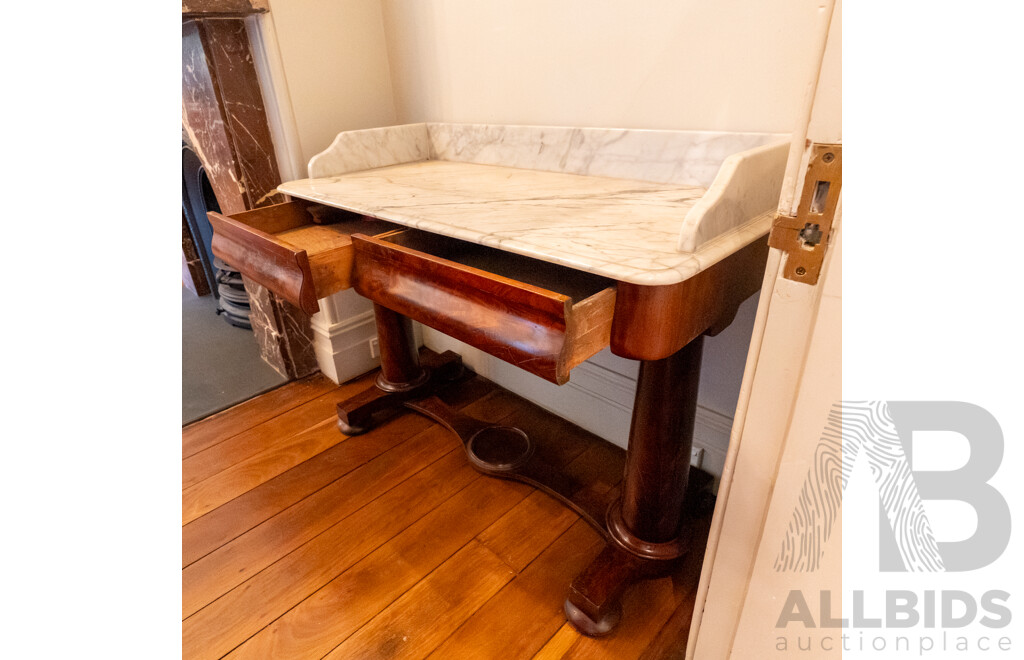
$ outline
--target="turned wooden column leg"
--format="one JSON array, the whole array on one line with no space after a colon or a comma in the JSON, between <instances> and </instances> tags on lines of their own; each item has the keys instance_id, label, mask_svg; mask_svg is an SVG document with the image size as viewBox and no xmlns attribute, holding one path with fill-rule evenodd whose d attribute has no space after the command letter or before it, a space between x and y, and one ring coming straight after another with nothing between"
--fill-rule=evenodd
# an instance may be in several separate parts
<instances>
[{"instance_id":1,"label":"turned wooden column leg","mask_svg":"<svg viewBox=\"0 0 1024 660\"><path fill-rule=\"evenodd\" d=\"M683 500L689 472L703 342L703 336L699 336L667 359L641 362L627 455L620 511L622 525L612 533L617 539L644 555L660 558L654 550L645 550L645 546L668 543L678 538L683 514Z\"/></svg>"},{"instance_id":2,"label":"turned wooden column leg","mask_svg":"<svg viewBox=\"0 0 1024 660\"><path fill-rule=\"evenodd\" d=\"M619 599L627 587L638 580L666 571L686 550L685 539L680 538L684 510L683 501L688 479L703 340L702 335L669 357L661 360L641 362L636 393L621 497L608 511L607 528L613 541L591 565L573 581L565 607L567 618L582 633L593 636L609 633L618 621L621 610Z\"/></svg>"},{"instance_id":3,"label":"turned wooden column leg","mask_svg":"<svg viewBox=\"0 0 1024 660\"><path fill-rule=\"evenodd\" d=\"M377 378L377 386L388 392L408 391L423 383L427 377L427 372L420 365L411 319L378 304L374 304L381 363L381 371Z\"/></svg>"}]
</instances>

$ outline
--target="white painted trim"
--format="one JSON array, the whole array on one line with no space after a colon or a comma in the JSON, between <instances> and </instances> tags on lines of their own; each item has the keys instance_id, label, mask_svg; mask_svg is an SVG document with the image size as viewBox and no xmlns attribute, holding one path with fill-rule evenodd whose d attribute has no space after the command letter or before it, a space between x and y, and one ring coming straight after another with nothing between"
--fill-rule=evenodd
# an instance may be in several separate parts
<instances>
[{"instance_id":1,"label":"white painted trim","mask_svg":"<svg viewBox=\"0 0 1024 660\"><path fill-rule=\"evenodd\" d=\"M701 468L715 477L716 487L723 474L727 458L728 446L733 424L733 419L709 408L698 405L695 416L695 424L693 440L693 449L703 448L705 452Z\"/></svg>"},{"instance_id":2,"label":"white painted trim","mask_svg":"<svg viewBox=\"0 0 1024 660\"><path fill-rule=\"evenodd\" d=\"M305 171L297 125L272 15L268 12L246 18L245 23L255 70L259 81L281 180L288 181L305 177Z\"/></svg>"},{"instance_id":3,"label":"white painted trim","mask_svg":"<svg viewBox=\"0 0 1024 660\"><path fill-rule=\"evenodd\" d=\"M703 562L688 639L685 659L730 657L751 576L760 530L750 547L735 547L735 542L721 544L723 532L740 507L729 503L742 499L738 495L761 486L734 481L742 451L745 458L752 450L743 447L743 439L758 430L762 453L769 453L767 443L781 446L795 401L806 355L806 340L811 331L819 299L819 287L788 287L789 282L780 279L782 253L772 248L769 255L725 465ZM800 173L806 165L808 131L835 7L837 0L827 0L819 5L816 29L816 64L805 85L801 113L796 117L778 207L779 213L793 213L802 183ZM775 423L769 429L762 411L752 410L752 400L761 402L769 397L784 428ZM786 370L770 367L771 357L779 355L800 355L801 363ZM774 483L774 472L761 511L745 511L747 521L766 517ZM770 392L754 389L762 380L772 380ZM707 626L702 626L706 610L713 610ZM761 470L778 469L763 465Z\"/></svg>"},{"instance_id":4,"label":"white painted trim","mask_svg":"<svg viewBox=\"0 0 1024 660\"><path fill-rule=\"evenodd\" d=\"M370 342L377 334L374 316L372 309L332 324L326 323L322 315L315 314L311 322L314 349L321 372L336 383L342 383L379 366L379 358L372 358L370 352Z\"/></svg>"},{"instance_id":5,"label":"white painted trim","mask_svg":"<svg viewBox=\"0 0 1024 660\"><path fill-rule=\"evenodd\" d=\"M364 325L374 322L374 313L372 310L332 323L327 322L319 315L314 315L311 319L311 327L327 337L333 339L346 332Z\"/></svg>"}]
</instances>

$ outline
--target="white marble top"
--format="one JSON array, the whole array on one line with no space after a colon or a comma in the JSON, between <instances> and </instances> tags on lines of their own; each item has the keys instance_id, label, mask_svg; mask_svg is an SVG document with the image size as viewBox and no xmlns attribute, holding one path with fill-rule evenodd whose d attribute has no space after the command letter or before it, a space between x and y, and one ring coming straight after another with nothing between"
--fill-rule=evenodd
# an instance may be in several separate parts
<instances>
[{"instance_id":1,"label":"white marble top","mask_svg":"<svg viewBox=\"0 0 1024 660\"><path fill-rule=\"evenodd\" d=\"M717 175L708 189L696 184L686 168L674 163L670 176L644 176L657 166L639 150L632 161L622 155L622 141L658 145L658 132L423 124L342 133L328 151L315 157L309 166L314 178L284 183L278 189L289 195L636 284L663 285L684 281L768 232L785 162L786 143L744 134L740 142L760 144L734 155L722 154ZM552 143L551 135L569 145L555 161L538 163L536 154ZM635 175L635 179L593 175L587 170L600 169ZM662 143L680 142L682 132L665 132ZM589 158L582 158L580 145L585 145L590 137ZM480 162L487 159L511 163L516 167ZM610 158L608 144L620 151ZM537 131L548 131L547 137L538 137Z\"/></svg>"}]
</instances>

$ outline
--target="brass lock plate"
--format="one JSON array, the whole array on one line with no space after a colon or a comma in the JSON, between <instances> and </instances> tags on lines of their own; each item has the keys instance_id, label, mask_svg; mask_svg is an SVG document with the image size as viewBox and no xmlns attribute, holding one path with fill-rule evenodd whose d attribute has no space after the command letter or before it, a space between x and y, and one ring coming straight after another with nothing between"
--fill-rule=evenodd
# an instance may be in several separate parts
<instances>
[{"instance_id":1,"label":"brass lock plate","mask_svg":"<svg viewBox=\"0 0 1024 660\"><path fill-rule=\"evenodd\" d=\"M842 184L842 144L816 144L812 146L801 197L796 216L776 215L769 239L769 246L785 251L788 255L783 270L783 278L812 285L817 283L831 234L832 226Z\"/></svg>"}]
</instances>

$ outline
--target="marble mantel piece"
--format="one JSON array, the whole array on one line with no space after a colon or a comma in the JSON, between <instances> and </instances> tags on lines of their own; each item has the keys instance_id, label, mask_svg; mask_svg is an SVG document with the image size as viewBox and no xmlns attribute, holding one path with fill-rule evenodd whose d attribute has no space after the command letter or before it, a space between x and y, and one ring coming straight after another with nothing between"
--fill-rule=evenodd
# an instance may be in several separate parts
<instances>
[{"instance_id":1,"label":"marble mantel piece","mask_svg":"<svg viewBox=\"0 0 1024 660\"><path fill-rule=\"evenodd\" d=\"M788 149L786 136L766 134L441 124L417 124L341 133L328 150L314 157L309 164L310 178L281 184L280 192L408 226L493 247L634 284L669 285L688 279L767 233L777 201Z\"/></svg>"}]
</instances>

